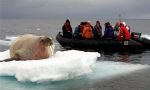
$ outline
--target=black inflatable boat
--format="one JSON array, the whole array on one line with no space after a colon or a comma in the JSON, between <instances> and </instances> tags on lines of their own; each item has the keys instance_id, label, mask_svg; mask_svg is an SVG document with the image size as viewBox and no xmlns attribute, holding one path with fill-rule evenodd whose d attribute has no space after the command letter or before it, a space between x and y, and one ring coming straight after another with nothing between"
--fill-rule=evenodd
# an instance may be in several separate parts
<instances>
[{"instance_id":1,"label":"black inflatable boat","mask_svg":"<svg viewBox=\"0 0 150 90\"><path fill-rule=\"evenodd\" d=\"M60 44L62 46L66 48L71 47L69 48L85 49L89 49L102 50L113 51L111 50L116 51L134 51L145 50L150 44L150 40L149 40L145 38L136 39L132 39L126 44L123 42L119 42L116 40L109 40L105 39L99 40L82 40L71 38L64 38L61 32L59 32L56 37L56 39Z\"/></svg>"}]
</instances>

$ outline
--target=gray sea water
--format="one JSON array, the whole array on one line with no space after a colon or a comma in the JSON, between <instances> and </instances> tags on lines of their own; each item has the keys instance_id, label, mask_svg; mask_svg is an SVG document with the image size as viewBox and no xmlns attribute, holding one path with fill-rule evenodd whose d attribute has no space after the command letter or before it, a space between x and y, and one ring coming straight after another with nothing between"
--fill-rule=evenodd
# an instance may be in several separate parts
<instances>
[{"instance_id":1,"label":"gray sea water","mask_svg":"<svg viewBox=\"0 0 150 90\"><path fill-rule=\"evenodd\" d=\"M94 65L94 73L93 73L89 75L81 76L66 80L54 81L50 81L41 83L31 82L22 82L18 81L15 77L11 76L0 76L0 90L107 90L121 90L118 88L119 89L114 89L115 85L115 84L110 87L109 86L104 84L100 88L96 88L102 83L99 82L104 82L109 81L108 78L110 78L112 74L116 73L120 73L124 70L129 71L125 69L127 67L132 69L133 67L136 68L136 66L141 65L150 65L150 51L142 51L144 52L136 53L126 53L128 52L122 53L110 53L108 54L101 52L101 57L98 58L98 62ZM53 38L54 41L56 45L56 51L66 50L58 44L55 38L56 34L60 31L65 20L22 20L24 19L19 20L15 20L15 19L11 20L3 19L5 20L0 20L0 40L6 41L10 37L17 36L22 34L26 34L30 33L40 35L46 35ZM150 35L150 20L144 19L125 19L127 20L123 20L128 24L126 25L130 25L131 31L136 32L140 32L145 35ZM7 42L5 44L5 42L0 44L0 52L2 52L9 49L9 46ZM114 26L116 21L115 19L113 20L100 20L104 32L104 23L109 21ZM71 22L72 27L74 28L82 21L80 20L70 20ZM147 83L150 83L150 81L143 80L143 86L147 85ZM128 89L129 90L142 90L141 88L128 88ZM95 19L92 19L91 22L94 25L96 21ZM149 90L150 86L148 86L143 89L144 90ZM130 66L124 66L124 62L125 63ZM106 75L106 78L101 77ZM89 87L91 84L92 88ZM111 61L109 62L107 64L107 61ZM117 61L118 62L120 63L118 65ZM122 89L123 90L127 90L127 89ZM123 62L123 64L121 63L119 62ZM109 63L112 62L111 64ZM101 65L102 67L99 66ZM103 73L102 75L100 74Z\"/></svg>"}]
</instances>

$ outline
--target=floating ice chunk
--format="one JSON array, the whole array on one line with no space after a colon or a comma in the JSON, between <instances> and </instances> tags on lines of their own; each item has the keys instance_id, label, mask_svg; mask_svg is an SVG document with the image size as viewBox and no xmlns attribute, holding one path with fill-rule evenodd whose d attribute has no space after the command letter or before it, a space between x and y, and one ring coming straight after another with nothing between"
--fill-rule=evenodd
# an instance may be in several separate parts
<instances>
[{"instance_id":1,"label":"floating ice chunk","mask_svg":"<svg viewBox=\"0 0 150 90\"><path fill-rule=\"evenodd\" d=\"M150 35L146 34L143 34L140 36L146 38L150 40Z\"/></svg>"},{"instance_id":2,"label":"floating ice chunk","mask_svg":"<svg viewBox=\"0 0 150 90\"><path fill-rule=\"evenodd\" d=\"M91 72L92 72L92 70L91 66L96 62L98 56L99 58L100 54L96 52L87 52L72 50L68 51L57 51L55 55L52 57L47 59L41 60L37 60L19 61L1 62L0 65L0 76L14 76L19 81L25 81L38 82L51 81L64 80L73 78L79 76L87 74ZM2 52L0 52L0 56L4 56L2 57L0 57L0 61L1 60L11 57L9 55L9 49L8 51Z\"/></svg>"}]
</instances>

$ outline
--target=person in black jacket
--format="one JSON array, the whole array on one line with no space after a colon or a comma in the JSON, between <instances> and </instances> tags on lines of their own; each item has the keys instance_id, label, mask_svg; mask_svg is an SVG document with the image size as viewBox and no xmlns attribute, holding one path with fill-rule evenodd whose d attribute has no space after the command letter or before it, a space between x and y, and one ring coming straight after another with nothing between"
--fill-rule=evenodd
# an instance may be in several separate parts
<instances>
[{"instance_id":1,"label":"person in black jacket","mask_svg":"<svg viewBox=\"0 0 150 90\"><path fill-rule=\"evenodd\" d=\"M62 25L63 36L67 38L71 38L72 36L72 28L69 20L67 19L63 26Z\"/></svg>"},{"instance_id":2,"label":"person in black jacket","mask_svg":"<svg viewBox=\"0 0 150 90\"><path fill-rule=\"evenodd\" d=\"M96 21L96 25L94 27L93 31L94 35L94 39L101 39L102 35L102 29L101 25L99 21Z\"/></svg>"}]
</instances>

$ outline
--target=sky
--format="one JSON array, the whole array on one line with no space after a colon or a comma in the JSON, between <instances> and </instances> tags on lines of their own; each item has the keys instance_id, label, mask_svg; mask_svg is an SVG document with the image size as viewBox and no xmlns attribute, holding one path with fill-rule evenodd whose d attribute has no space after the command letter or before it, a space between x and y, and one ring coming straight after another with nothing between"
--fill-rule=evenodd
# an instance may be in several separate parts
<instances>
[{"instance_id":1,"label":"sky","mask_svg":"<svg viewBox=\"0 0 150 90\"><path fill-rule=\"evenodd\" d=\"M122 17L128 19L150 19L150 0L0 0L0 18L3 19L51 19L70 18L109 18L113 19L114 18L118 18L118 17L120 13Z\"/></svg>"}]
</instances>

